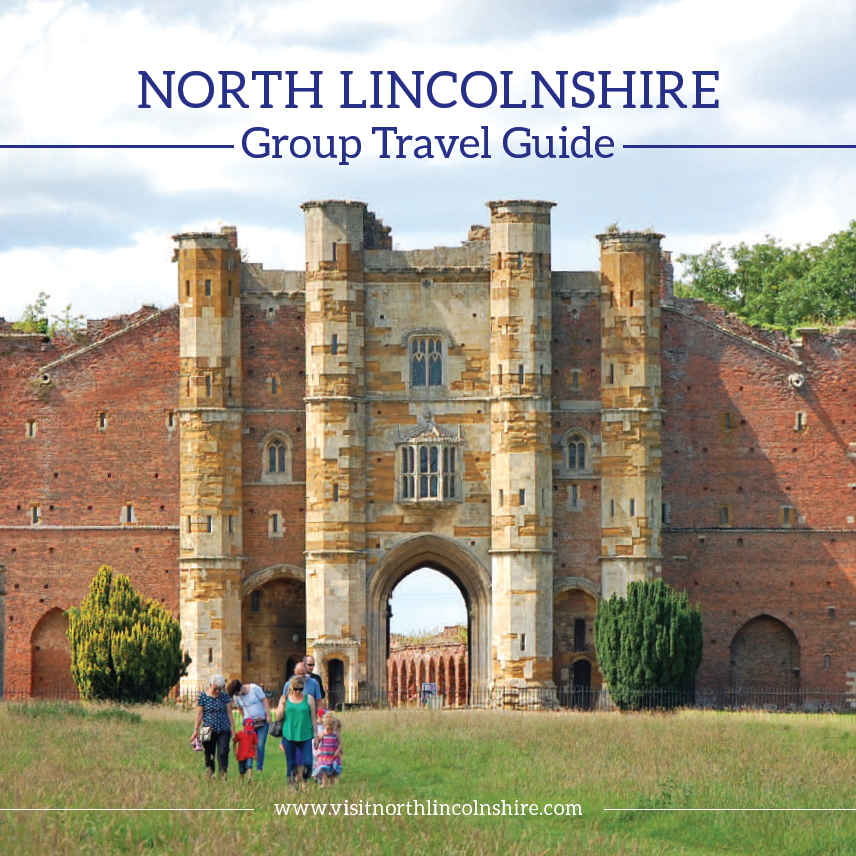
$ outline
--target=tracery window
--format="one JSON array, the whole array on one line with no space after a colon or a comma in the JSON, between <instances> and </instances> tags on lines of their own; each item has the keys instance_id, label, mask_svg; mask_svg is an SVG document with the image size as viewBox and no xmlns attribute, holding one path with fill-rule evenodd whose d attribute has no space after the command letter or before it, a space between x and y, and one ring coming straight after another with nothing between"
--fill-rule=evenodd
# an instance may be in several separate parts
<instances>
[{"instance_id":1,"label":"tracery window","mask_svg":"<svg viewBox=\"0 0 856 856\"><path fill-rule=\"evenodd\" d=\"M569 439L567 446L567 465L570 470L585 470L587 466L587 443L583 437L577 435Z\"/></svg>"},{"instance_id":2,"label":"tracery window","mask_svg":"<svg viewBox=\"0 0 856 856\"><path fill-rule=\"evenodd\" d=\"M286 473L287 448L280 439L276 439L268 445L268 473Z\"/></svg>"},{"instance_id":3,"label":"tracery window","mask_svg":"<svg viewBox=\"0 0 856 856\"><path fill-rule=\"evenodd\" d=\"M279 432L277 432L267 438L262 447L262 482L283 483L291 480L291 445L287 437Z\"/></svg>"},{"instance_id":4,"label":"tracery window","mask_svg":"<svg viewBox=\"0 0 856 856\"><path fill-rule=\"evenodd\" d=\"M457 451L455 446L450 444L408 444L400 447L401 461L401 491L400 496L402 500L453 500L458 498L457 475Z\"/></svg>"},{"instance_id":5,"label":"tracery window","mask_svg":"<svg viewBox=\"0 0 856 856\"><path fill-rule=\"evenodd\" d=\"M412 387L440 387L443 383L443 339L436 336L415 336L410 339L409 351Z\"/></svg>"}]
</instances>

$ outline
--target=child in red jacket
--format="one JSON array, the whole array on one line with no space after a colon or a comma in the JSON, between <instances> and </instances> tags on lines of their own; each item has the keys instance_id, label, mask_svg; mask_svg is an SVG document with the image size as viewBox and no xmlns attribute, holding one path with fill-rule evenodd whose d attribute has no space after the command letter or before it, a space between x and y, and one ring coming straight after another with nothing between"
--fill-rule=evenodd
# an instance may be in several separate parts
<instances>
[{"instance_id":1,"label":"child in red jacket","mask_svg":"<svg viewBox=\"0 0 856 856\"><path fill-rule=\"evenodd\" d=\"M257 755L258 738L255 731L252 717L244 719L244 730L236 734L234 741L236 748L236 756L238 763L241 780L244 780L245 773L248 773L248 781L252 783L253 773L253 763Z\"/></svg>"}]
</instances>

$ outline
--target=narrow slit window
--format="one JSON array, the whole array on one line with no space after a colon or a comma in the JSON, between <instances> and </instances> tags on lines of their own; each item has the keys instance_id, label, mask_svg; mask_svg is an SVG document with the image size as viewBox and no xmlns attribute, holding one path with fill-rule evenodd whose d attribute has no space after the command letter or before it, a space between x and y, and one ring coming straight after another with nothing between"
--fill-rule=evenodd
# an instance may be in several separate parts
<instances>
[{"instance_id":1,"label":"narrow slit window","mask_svg":"<svg viewBox=\"0 0 856 856\"><path fill-rule=\"evenodd\" d=\"M338 354L338 338L337 334L333 334L332 339L331 352L334 356Z\"/></svg>"},{"instance_id":2,"label":"narrow slit window","mask_svg":"<svg viewBox=\"0 0 856 856\"><path fill-rule=\"evenodd\" d=\"M26 436L31 437L35 437L37 432L36 423L33 419L26 422Z\"/></svg>"},{"instance_id":3,"label":"narrow slit window","mask_svg":"<svg viewBox=\"0 0 856 856\"><path fill-rule=\"evenodd\" d=\"M209 398L212 394L212 379L210 375L206 375L205 379L206 395Z\"/></svg>"},{"instance_id":4,"label":"narrow slit window","mask_svg":"<svg viewBox=\"0 0 856 856\"><path fill-rule=\"evenodd\" d=\"M206 518L206 530L209 534L213 532L213 516L209 515Z\"/></svg>"},{"instance_id":5,"label":"narrow slit window","mask_svg":"<svg viewBox=\"0 0 856 856\"><path fill-rule=\"evenodd\" d=\"M333 499L334 503L339 501L339 485L334 483L333 488Z\"/></svg>"},{"instance_id":6,"label":"narrow slit window","mask_svg":"<svg viewBox=\"0 0 856 856\"><path fill-rule=\"evenodd\" d=\"M519 504L521 507L525 506L526 494L525 489L519 489Z\"/></svg>"},{"instance_id":7,"label":"narrow slit window","mask_svg":"<svg viewBox=\"0 0 856 856\"><path fill-rule=\"evenodd\" d=\"M191 288L190 281L186 279L185 284L185 296L189 298L191 295Z\"/></svg>"},{"instance_id":8,"label":"narrow slit window","mask_svg":"<svg viewBox=\"0 0 856 856\"><path fill-rule=\"evenodd\" d=\"M572 507L578 507L579 503L579 490L577 485L572 485L570 489L570 501Z\"/></svg>"},{"instance_id":9,"label":"narrow slit window","mask_svg":"<svg viewBox=\"0 0 856 856\"><path fill-rule=\"evenodd\" d=\"M205 280L205 296L210 297L212 294L212 282L209 278L209 280Z\"/></svg>"},{"instance_id":10,"label":"narrow slit window","mask_svg":"<svg viewBox=\"0 0 856 856\"><path fill-rule=\"evenodd\" d=\"M524 383L525 370L523 365L519 365L518 370L518 383L522 386Z\"/></svg>"},{"instance_id":11,"label":"narrow slit window","mask_svg":"<svg viewBox=\"0 0 856 856\"><path fill-rule=\"evenodd\" d=\"M523 652L526 650L526 635L527 634L524 633L520 634L520 651Z\"/></svg>"},{"instance_id":12,"label":"narrow slit window","mask_svg":"<svg viewBox=\"0 0 856 856\"><path fill-rule=\"evenodd\" d=\"M630 498L629 508L630 516L633 517L636 513L636 503L635 499Z\"/></svg>"},{"instance_id":13,"label":"narrow slit window","mask_svg":"<svg viewBox=\"0 0 856 856\"><path fill-rule=\"evenodd\" d=\"M31 520L34 525L41 523L41 512L40 505L34 504L31 508Z\"/></svg>"},{"instance_id":14,"label":"narrow slit window","mask_svg":"<svg viewBox=\"0 0 856 856\"><path fill-rule=\"evenodd\" d=\"M333 241L332 246L332 261L337 261L337 243Z\"/></svg>"},{"instance_id":15,"label":"narrow slit window","mask_svg":"<svg viewBox=\"0 0 856 856\"><path fill-rule=\"evenodd\" d=\"M125 505L125 523L130 524L135 522L134 512L134 508L133 504L129 503Z\"/></svg>"}]
</instances>

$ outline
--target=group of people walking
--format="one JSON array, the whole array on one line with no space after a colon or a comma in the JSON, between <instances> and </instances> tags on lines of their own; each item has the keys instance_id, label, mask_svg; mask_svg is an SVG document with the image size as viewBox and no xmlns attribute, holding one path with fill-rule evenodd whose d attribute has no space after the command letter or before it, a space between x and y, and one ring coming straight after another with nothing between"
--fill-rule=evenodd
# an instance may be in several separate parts
<instances>
[{"instance_id":1,"label":"group of people walking","mask_svg":"<svg viewBox=\"0 0 856 856\"><path fill-rule=\"evenodd\" d=\"M196 719L190 742L203 749L207 775L213 779L216 757L220 778L225 780L229 764L230 744L234 743L241 777L252 779L254 761L257 773L263 772L265 760L265 744L273 722L282 721L281 749L286 755L288 780L297 784L301 767L303 783L314 776L323 786L336 782L341 772L341 723L331 711L325 711L320 704L326 696L320 676L314 674L315 660L308 654L295 668L293 676L286 682L277 708L273 712L264 690L255 683L244 684L236 678L227 685L222 675L214 675L198 699ZM242 732L237 732L233 711L241 710L244 727Z\"/></svg>"}]
</instances>

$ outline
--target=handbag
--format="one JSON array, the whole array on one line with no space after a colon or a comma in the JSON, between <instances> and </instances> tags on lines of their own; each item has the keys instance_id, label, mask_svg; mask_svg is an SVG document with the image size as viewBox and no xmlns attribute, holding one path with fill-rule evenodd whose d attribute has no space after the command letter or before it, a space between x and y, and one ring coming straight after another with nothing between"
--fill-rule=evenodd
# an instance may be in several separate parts
<instances>
[{"instance_id":1,"label":"handbag","mask_svg":"<svg viewBox=\"0 0 856 856\"><path fill-rule=\"evenodd\" d=\"M271 726L269 731L269 735L275 738L282 737L283 731L283 720L278 720L273 722Z\"/></svg>"},{"instance_id":2,"label":"handbag","mask_svg":"<svg viewBox=\"0 0 856 856\"><path fill-rule=\"evenodd\" d=\"M199 735L199 739L202 743L209 742L213 737L213 727L209 725L204 725L200 727L198 737Z\"/></svg>"}]
</instances>

